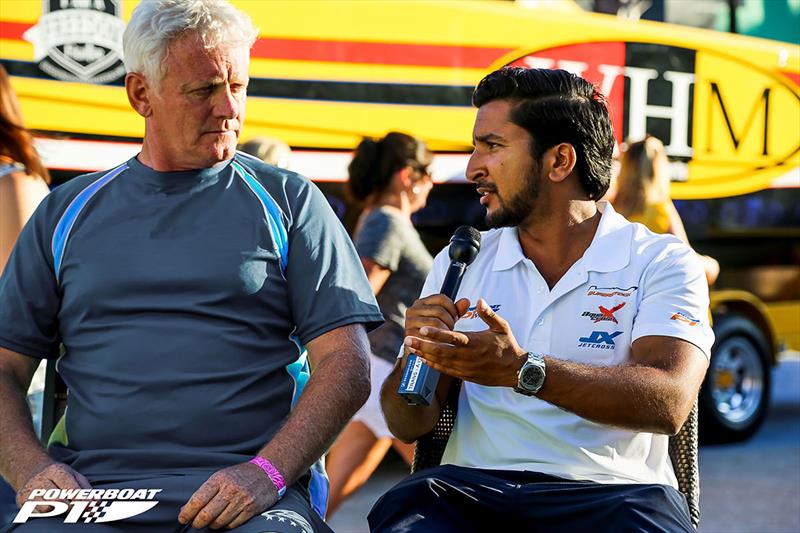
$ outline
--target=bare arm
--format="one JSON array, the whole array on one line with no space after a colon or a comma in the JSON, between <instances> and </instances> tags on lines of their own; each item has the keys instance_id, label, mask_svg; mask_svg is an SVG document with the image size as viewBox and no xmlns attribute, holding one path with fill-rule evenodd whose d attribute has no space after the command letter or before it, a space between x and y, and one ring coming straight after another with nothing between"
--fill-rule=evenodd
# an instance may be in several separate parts
<instances>
[{"instance_id":1,"label":"bare arm","mask_svg":"<svg viewBox=\"0 0 800 533\"><path fill-rule=\"evenodd\" d=\"M446 397L452 384L452 378L446 371L441 377L431 405L426 407L408 405L397 392L410 350L406 348L403 358L397 361L391 373L384 383L381 390L381 405L390 431L400 440L407 443L413 442L433 429L439 418L442 404ZM416 301L406 314L406 335L418 336L420 328L426 326L451 331L457 320L469 307L469 301L465 299L460 300L455 304L444 295L436 294Z\"/></svg>"},{"instance_id":2,"label":"bare arm","mask_svg":"<svg viewBox=\"0 0 800 533\"><path fill-rule=\"evenodd\" d=\"M270 442L259 451L258 455L269 460L283 476L288 486L295 482L330 446L335 438L352 416L365 402L370 392L369 371L369 344L363 324L355 324L341 327L324 334L311 341L307 346L312 372L306 387L284 425ZM195 528L237 527L253 516L273 506L278 499L275 487L260 468L250 463L244 463L218 471L197 490L180 512L179 519L182 524L192 523Z\"/></svg>"},{"instance_id":3,"label":"bare arm","mask_svg":"<svg viewBox=\"0 0 800 533\"><path fill-rule=\"evenodd\" d=\"M366 257L360 257L361 262L364 269L373 292L373 294L378 294L391 275L391 270L377 263L371 259Z\"/></svg>"},{"instance_id":4,"label":"bare arm","mask_svg":"<svg viewBox=\"0 0 800 533\"><path fill-rule=\"evenodd\" d=\"M547 377L538 397L594 422L636 430L673 435L680 430L691 410L708 366L708 360L699 348L688 342L674 337L648 336L633 342L630 359L627 364L611 367L593 367L546 356Z\"/></svg>"},{"instance_id":5,"label":"bare arm","mask_svg":"<svg viewBox=\"0 0 800 533\"><path fill-rule=\"evenodd\" d=\"M679 430L688 416L708 365L707 357L693 344L674 337L651 336L641 338L633 343L629 363L612 367L596 367L565 361L552 356L545 357L547 377L538 397L594 422L640 431L673 434ZM481 332L467 333L430 328L420 330L420 336L412 339L412 348L423 356L434 368L465 380L489 386L515 387L518 371L524 362L525 350L518 345L507 323L481 300L477 308L480 315L490 328Z\"/></svg>"},{"instance_id":6,"label":"bare arm","mask_svg":"<svg viewBox=\"0 0 800 533\"><path fill-rule=\"evenodd\" d=\"M15 172L0 179L0 203L3 207L0 211L0 272L1 274L22 228L43 198L50 192L45 182L40 179L21 172Z\"/></svg>"},{"instance_id":7,"label":"bare arm","mask_svg":"<svg viewBox=\"0 0 800 533\"><path fill-rule=\"evenodd\" d=\"M25 398L25 393L38 363L36 359L19 354L0 347L0 404L0 413L0 472L17 493L17 504L21 506L33 489L61 489L90 488L89 480L65 464L57 463L49 457L37 438L33 429L30 413Z\"/></svg>"},{"instance_id":8,"label":"bare arm","mask_svg":"<svg viewBox=\"0 0 800 533\"><path fill-rule=\"evenodd\" d=\"M292 483L325 453L335 438L353 415L365 402L370 392L369 367L369 345L364 327L360 324L341 327L320 336L308 344L312 374L302 395L282 429L258 454L270 460L284 476L288 484Z\"/></svg>"},{"instance_id":9,"label":"bare arm","mask_svg":"<svg viewBox=\"0 0 800 533\"><path fill-rule=\"evenodd\" d=\"M29 409L25 399L25 394L38 363L36 359L19 354L0 347L0 403L3 407L0 411L0 449L0 473L16 491L26 482L32 472L45 463L52 462L36 436L33 427Z\"/></svg>"}]
</instances>

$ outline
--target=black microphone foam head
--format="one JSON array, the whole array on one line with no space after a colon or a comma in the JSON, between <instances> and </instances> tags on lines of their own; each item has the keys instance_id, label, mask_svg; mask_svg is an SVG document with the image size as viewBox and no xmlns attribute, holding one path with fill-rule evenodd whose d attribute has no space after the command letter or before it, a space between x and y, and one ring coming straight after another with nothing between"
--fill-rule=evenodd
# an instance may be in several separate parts
<instances>
[{"instance_id":1,"label":"black microphone foam head","mask_svg":"<svg viewBox=\"0 0 800 533\"><path fill-rule=\"evenodd\" d=\"M450 240L449 252L449 256L452 261L457 261L469 265L474 261L480 249L481 236L480 232L471 226L463 225L456 230Z\"/></svg>"}]
</instances>

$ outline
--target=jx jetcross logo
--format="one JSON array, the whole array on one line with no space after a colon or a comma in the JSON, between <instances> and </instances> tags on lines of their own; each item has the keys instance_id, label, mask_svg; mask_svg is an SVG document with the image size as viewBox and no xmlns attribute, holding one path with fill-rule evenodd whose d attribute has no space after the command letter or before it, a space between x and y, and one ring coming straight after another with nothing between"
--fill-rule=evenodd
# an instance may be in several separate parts
<instances>
[{"instance_id":1,"label":"jx jetcross logo","mask_svg":"<svg viewBox=\"0 0 800 533\"><path fill-rule=\"evenodd\" d=\"M593 331L591 335L587 337L583 337L579 338L579 348L589 348L610 349L614 349L615 343L613 339L622 333L621 331L612 332L598 331Z\"/></svg>"},{"instance_id":2,"label":"jx jetcross logo","mask_svg":"<svg viewBox=\"0 0 800 533\"><path fill-rule=\"evenodd\" d=\"M13 523L24 523L33 518L53 517L66 514L63 523L101 523L123 520L143 513L155 507L159 502L153 498L163 489L35 489L30 494L13 521ZM37 510L37 506L45 506L43 510Z\"/></svg>"}]
</instances>

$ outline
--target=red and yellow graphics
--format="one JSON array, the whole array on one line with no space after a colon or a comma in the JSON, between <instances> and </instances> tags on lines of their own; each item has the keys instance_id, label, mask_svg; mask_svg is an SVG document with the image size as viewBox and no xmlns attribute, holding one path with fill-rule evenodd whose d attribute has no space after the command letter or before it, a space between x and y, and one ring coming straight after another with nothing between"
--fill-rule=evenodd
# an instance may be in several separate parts
<instances>
[{"instance_id":1,"label":"red and yellow graphics","mask_svg":"<svg viewBox=\"0 0 800 533\"><path fill-rule=\"evenodd\" d=\"M245 136L270 135L282 138L295 148L325 153L348 152L364 135L381 135L390 130L410 131L428 140L434 151L449 153L446 180L462 180L475 112L469 103L473 87L485 74L505 64L568 69L596 83L607 96L618 141L650 133L663 139L673 161L674 198L706 198L742 194L773 186L800 186L800 46L655 23L634 23L584 12L569 2L532 9L509 2L455 2L306 0L258 2L233 0L260 26L260 37L253 49ZM143 134L143 121L128 107L120 73L118 37L137 0L3 0L0 4L0 60L12 75L31 129L82 138L136 142Z\"/></svg>"}]
</instances>

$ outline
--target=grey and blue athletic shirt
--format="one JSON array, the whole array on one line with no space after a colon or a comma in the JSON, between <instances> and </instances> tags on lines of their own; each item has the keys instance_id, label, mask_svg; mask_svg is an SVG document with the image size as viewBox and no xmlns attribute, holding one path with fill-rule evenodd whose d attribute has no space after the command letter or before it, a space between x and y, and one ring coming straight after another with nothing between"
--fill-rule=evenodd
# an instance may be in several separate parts
<instances>
[{"instance_id":1,"label":"grey and blue athletic shirt","mask_svg":"<svg viewBox=\"0 0 800 533\"><path fill-rule=\"evenodd\" d=\"M58 187L45 199L23 231L0 282L0 346L31 357L57 358L61 342L65 348L57 368L70 390L66 414L51 440L50 453L91 479L127 479L195 470L214 470L247 460L273 437L287 417L309 374L301 346L322 334L344 325L363 322L370 330L383 320L351 241L320 191L307 179L238 153L234 159L207 170L180 172L155 172L134 159L109 172L80 176Z\"/></svg>"}]
</instances>

